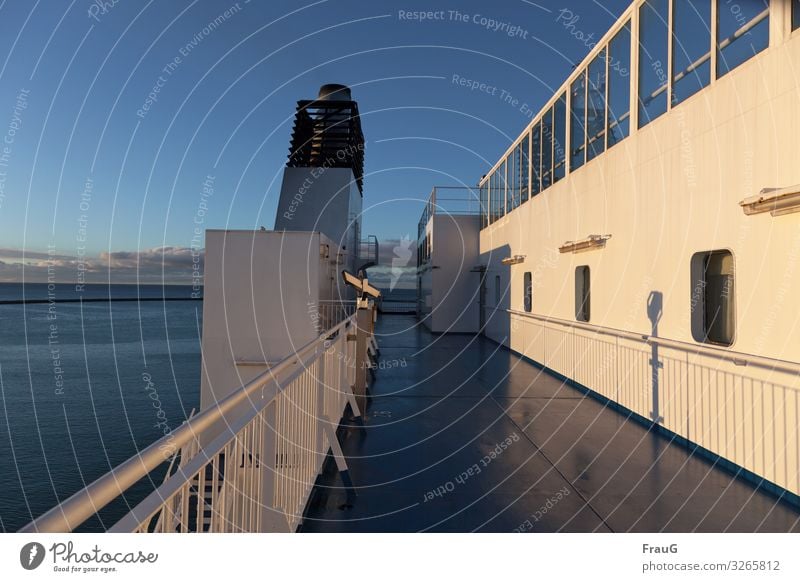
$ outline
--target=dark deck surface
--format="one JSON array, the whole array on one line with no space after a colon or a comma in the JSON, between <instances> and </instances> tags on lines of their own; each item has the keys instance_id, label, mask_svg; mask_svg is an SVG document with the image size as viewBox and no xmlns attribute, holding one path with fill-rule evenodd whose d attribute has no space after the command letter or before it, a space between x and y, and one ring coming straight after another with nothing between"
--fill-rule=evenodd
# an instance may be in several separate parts
<instances>
[{"instance_id":1,"label":"dark deck surface","mask_svg":"<svg viewBox=\"0 0 800 582\"><path fill-rule=\"evenodd\" d=\"M335 472L323 474L308 509L302 531L345 532L488 531L492 532L695 531L711 532L800 531L800 510L751 485L579 391L485 338L463 335L431 335L410 316L389 315L380 317L377 332L383 369L378 372L363 429L347 429L343 447L358 494L352 508L340 508L346 499L340 478Z\"/></svg>"}]
</instances>

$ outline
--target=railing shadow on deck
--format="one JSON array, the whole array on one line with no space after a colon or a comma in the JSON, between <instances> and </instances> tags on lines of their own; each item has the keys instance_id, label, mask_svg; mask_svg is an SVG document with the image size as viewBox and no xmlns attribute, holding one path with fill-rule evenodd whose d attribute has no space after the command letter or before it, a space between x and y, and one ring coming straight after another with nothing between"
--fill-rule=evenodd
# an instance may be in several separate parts
<instances>
[{"instance_id":1,"label":"railing shadow on deck","mask_svg":"<svg viewBox=\"0 0 800 582\"><path fill-rule=\"evenodd\" d=\"M651 325L651 334L640 334L510 309L496 310L507 315L510 330L508 347L598 397L677 437L679 441L719 461L720 465L746 478L755 484L800 506L800 496L800 365L792 362L737 352L708 344L695 344L659 337L658 324L663 309L658 291L649 295L647 310Z\"/></svg>"}]
</instances>

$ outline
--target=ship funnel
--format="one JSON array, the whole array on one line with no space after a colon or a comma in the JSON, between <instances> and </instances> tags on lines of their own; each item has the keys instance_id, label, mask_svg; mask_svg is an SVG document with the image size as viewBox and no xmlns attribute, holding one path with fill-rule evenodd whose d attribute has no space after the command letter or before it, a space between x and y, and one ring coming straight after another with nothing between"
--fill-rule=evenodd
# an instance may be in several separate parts
<instances>
[{"instance_id":1,"label":"ship funnel","mask_svg":"<svg viewBox=\"0 0 800 582\"><path fill-rule=\"evenodd\" d=\"M334 101L351 101L352 99L349 87L339 84L325 84L320 87L317 100Z\"/></svg>"},{"instance_id":2,"label":"ship funnel","mask_svg":"<svg viewBox=\"0 0 800 582\"><path fill-rule=\"evenodd\" d=\"M324 84L319 90L318 97L314 100L298 101L287 167L304 168L347 168L351 169L360 193L363 189L364 143L357 103L352 100L350 88L341 84Z\"/></svg>"},{"instance_id":3,"label":"ship funnel","mask_svg":"<svg viewBox=\"0 0 800 582\"><path fill-rule=\"evenodd\" d=\"M350 88L342 84L323 84L315 99L298 101L287 161L275 221L275 230L317 232L323 233L337 246L342 256L334 259L343 268L355 273L364 263L360 260L361 232L361 216L363 205L364 139L357 102L353 101Z\"/></svg>"}]
</instances>

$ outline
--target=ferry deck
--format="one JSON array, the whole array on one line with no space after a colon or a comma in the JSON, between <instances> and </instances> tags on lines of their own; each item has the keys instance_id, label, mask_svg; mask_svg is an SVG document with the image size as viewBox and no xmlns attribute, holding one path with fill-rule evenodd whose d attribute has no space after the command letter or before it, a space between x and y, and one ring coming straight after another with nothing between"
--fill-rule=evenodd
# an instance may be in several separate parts
<instances>
[{"instance_id":1,"label":"ferry deck","mask_svg":"<svg viewBox=\"0 0 800 582\"><path fill-rule=\"evenodd\" d=\"M207 230L205 251L201 390L198 414L23 528L22 532L71 532L119 499L130 509L109 532L558 531L788 532L800 530L800 349L797 309L791 299L800 285L800 165L796 146L800 117L800 85L794 72L800 59L800 3L777 0L694 2L635 0L515 140L473 188L467 187L476 212L448 212L435 188L418 228L417 263L418 316L381 314L361 274L380 261L377 238L363 247L364 143L358 106L346 85L323 85L316 99L299 101L274 230ZM130 492L143 481L152 492L143 499Z\"/></svg>"},{"instance_id":2,"label":"ferry deck","mask_svg":"<svg viewBox=\"0 0 800 582\"><path fill-rule=\"evenodd\" d=\"M318 479L301 532L414 532L418 531L543 532L800 532L800 510L699 454L650 429L618 409L591 396L483 336L431 334L413 315L384 315L377 320L376 335L384 366L372 386L372 401L363 423L344 428L342 444L358 496L351 505L336 471L327 471ZM491 455L499 443L512 442L492 459Z\"/></svg>"}]
</instances>

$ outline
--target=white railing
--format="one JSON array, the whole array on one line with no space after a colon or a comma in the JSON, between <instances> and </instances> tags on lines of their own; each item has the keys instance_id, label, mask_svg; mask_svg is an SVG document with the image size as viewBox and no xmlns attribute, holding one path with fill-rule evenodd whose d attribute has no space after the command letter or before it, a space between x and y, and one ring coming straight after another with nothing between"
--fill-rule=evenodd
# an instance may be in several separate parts
<instances>
[{"instance_id":1,"label":"white railing","mask_svg":"<svg viewBox=\"0 0 800 582\"><path fill-rule=\"evenodd\" d=\"M723 348L677 341L648 334L639 334L508 309L511 330L509 347L638 414L651 420L694 443L796 494L800 491L800 367L797 363L731 351Z\"/></svg>"},{"instance_id":2,"label":"white railing","mask_svg":"<svg viewBox=\"0 0 800 582\"><path fill-rule=\"evenodd\" d=\"M251 381L213 407L201 412L164 437L26 526L22 532L69 532L75 529L165 462L164 447L181 451L181 464L163 483L109 530L115 532L245 532L294 531L299 524L309 496L329 449L343 461L335 432L347 402L356 407L352 387L355 380L357 335L373 333L371 329L358 328L356 315L344 319L319 337Z\"/></svg>"},{"instance_id":3,"label":"white railing","mask_svg":"<svg viewBox=\"0 0 800 582\"><path fill-rule=\"evenodd\" d=\"M356 309L356 300L321 300L316 303L315 313L317 329L319 333L323 332L334 327L354 314Z\"/></svg>"}]
</instances>

